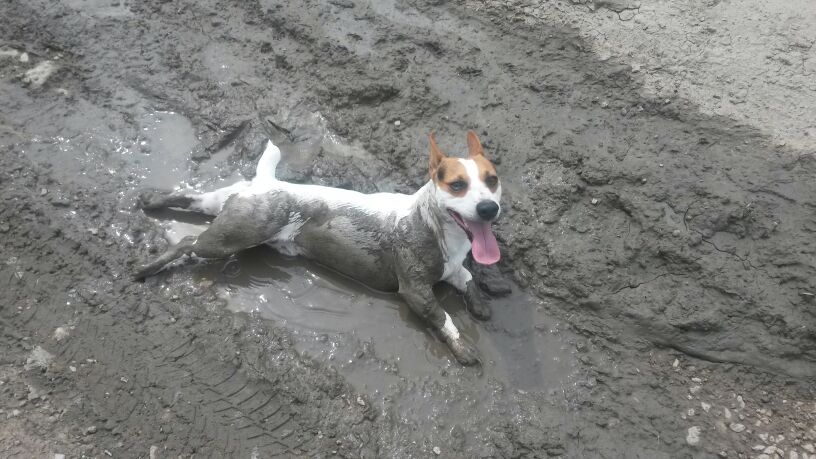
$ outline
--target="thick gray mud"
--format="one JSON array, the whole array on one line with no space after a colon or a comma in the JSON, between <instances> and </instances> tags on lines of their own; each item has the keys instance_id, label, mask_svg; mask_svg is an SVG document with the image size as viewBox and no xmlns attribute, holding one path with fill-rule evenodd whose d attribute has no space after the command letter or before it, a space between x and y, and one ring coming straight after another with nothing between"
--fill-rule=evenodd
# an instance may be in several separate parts
<instances>
[{"instance_id":1,"label":"thick gray mud","mask_svg":"<svg viewBox=\"0 0 816 459\"><path fill-rule=\"evenodd\" d=\"M195 2L8 2L0 5L0 100L1 260L2 414L9 422L0 429L0 450L6 456L32 453L127 457L223 456L474 457L748 457L768 448L805 455L816 440L814 272L814 161L812 153L786 150L751 128L706 115L682 99L645 100L624 66L595 57L574 31L551 25L527 26L515 6L476 2L221 2ZM440 342L394 297L373 291L315 265L258 248L221 263L185 264L139 284L128 279L134 263L152 256L174 238L200 230L207 221L175 212L145 215L133 207L141 188L183 186L211 190L251 173L263 140L273 136L285 155L278 175L287 180L371 191L413 191L427 179L426 133L434 129L444 151L460 153L466 128L477 129L498 166L505 190L504 215L497 230L505 257L499 269L477 270L477 280L490 295L495 318L485 324L471 321L453 291L437 292L466 335L479 345L485 364L476 369L458 367Z\"/></svg>"}]
</instances>

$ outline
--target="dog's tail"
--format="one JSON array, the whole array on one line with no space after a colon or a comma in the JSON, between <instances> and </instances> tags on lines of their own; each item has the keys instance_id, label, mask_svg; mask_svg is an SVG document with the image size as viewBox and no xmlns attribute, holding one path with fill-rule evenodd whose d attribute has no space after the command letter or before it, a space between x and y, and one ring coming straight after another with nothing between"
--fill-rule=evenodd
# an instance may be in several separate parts
<instances>
[{"instance_id":1,"label":"dog's tail","mask_svg":"<svg viewBox=\"0 0 816 459\"><path fill-rule=\"evenodd\" d=\"M260 178L270 180L275 180L275 174L276 168L281 158L281 154L280 149L269 140L267 143L266 147L258 162L256 170L256 178Z\"/></svg>"}]
</instances>

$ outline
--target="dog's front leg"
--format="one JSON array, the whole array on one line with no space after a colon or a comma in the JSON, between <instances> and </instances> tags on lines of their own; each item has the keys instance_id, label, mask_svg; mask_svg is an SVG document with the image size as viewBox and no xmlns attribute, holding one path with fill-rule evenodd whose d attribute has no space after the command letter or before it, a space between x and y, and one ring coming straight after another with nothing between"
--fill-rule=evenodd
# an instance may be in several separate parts
<instances>
[{"instance_id":1,"label":"dog's front leg","mask_svg":"<svg viewBox=\"0 0 816 459\"><path fill-rule=\"evenodd\" d=\"M475 281L473 279L471 274L464 266L460 266L458 271L451 274L445 281L451 285L464 295L464 299L467 310L476 318L480 320L488 320L491 316L491 311Z\"/></svg>"},{"instance_id":2,"label":"dog's front leg","mask_svg":"<svg viewBox=\"0 0 816 459\"><path fill-rule=\"evenodd\" d=\"M478 350L466 341L453 322L449 314L442 309L432 291L432 282L427 277L427 272L419 268L420 264L402 259L398 263L399 294L413 311L437 329L443 339L449 347L457 360L463 365L473 365L479 362Z\"/></svg>"}]
</instances>

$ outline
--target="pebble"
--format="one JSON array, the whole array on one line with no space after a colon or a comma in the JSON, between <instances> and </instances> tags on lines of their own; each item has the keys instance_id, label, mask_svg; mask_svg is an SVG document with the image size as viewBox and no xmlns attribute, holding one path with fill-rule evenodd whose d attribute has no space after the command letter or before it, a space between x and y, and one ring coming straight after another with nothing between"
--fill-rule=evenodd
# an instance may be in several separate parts
<instances>
[{"instance_id":1,"label":"pebble","mask_svg":"<svg viewBox=\"0 0 816 459\"><path fill-rule=\"evenodd\" d=\"M733 431L737 433L743 432L746 428L744 424L738 423L730 423L729 428Z\"/></svg>"},{"instance_id":2,"label":"pebble","mask_svg":"<svg viewBox=\"0 0 816 459\"><path fill-rule=\"evenodd\" d=\"M93 434L97 432L97 427L93 425L88 427L84 430L84 434L86 435L90 435Z\"/></svg>"},{"instance_id":3,"label":"pebble","mask_svg":"<svg viewBox=\"0 0 816 459\"><path fill-rule=\"evenodd\" d=\"M803 449L804 449L810 453L816 453L816 447L812 444L809 443L807 444L802 445Z\"/></svg>"},{"instance_id":4,"label":"pebble","mask_svg":"<svg viewBox=\"0 0 816 459\"><path fill-rule=\"evenodd\" d=\"M700 442L700 436L701 428L698 426L693 426L688 429L686 439L687 443L692 446L697 446Z\"/></svg>"},{"instance_id":5,"label":"pebble","mask_svg":"<svg viewBox=\"0 0 816 459\"><path fill-rule=\"evenodd\" d=\"M744 409L746 405L741 395L740 394L737 398L738 405L740 409Z\"/></svg>"},{"instance_id":6,"label":"pebble","mask_svg":"<svg viewBox=\"0 0 816 459\"><path fill-rule=\"evenodd\" d=\"M30 58L28 53L27 52L23 52L19 57L20 62L25 63L29 62Z\"/></svg>"},{"instance_id":7,"label":"pebble","mask_svg":"<svg viewBox=\"0 0 816 459\"><path fill-rule=\"evenodd\" d=\"M401 125L401 121L400 120L396 120L395 122L394 120L394 124L395 126L399 126Z\"/></svg>"},{"instance_id":8,"label":"pebble","mask_svg":"<svg viewBox=\"0 0 816 459\"><path fill-rule=\"evenodd\" d=\"M599 202L600 201L596 198L592 198L591 200L591 204L593 205L597 205Z\"/></svg>"},{"instance_id":9,"label":"pebble","mask_svg":"<svg viewBox=\"0 0 816 459\"><path fill-rule=\"evenodd\" d=\"M726 419L729 420L732 418L732 415L729 409L728 408L724 408L723 414Z\"/></svg>"},{"instance_id":10,"label":"pebble","mask_svg":"<svg viewBox=\"0 0 816 459\"><path fill-rule=\"evenodd\" d=\"M436 446L432 448L432 450L434 454L438 456L439 455L441 454L441 451L440 447Z\"/></svg>"},{"instance_id":11,"label":"pebble","mask_svg":"<svg viewBox=\"0 0 816 459\"><path fill-rule=\"evenodd\" d=\"M54 455L54 459L64 459L67 457L63 454L59 453L55 453Z\"/></svg>"},{"instance_id":12,"label":"pebble","mask_svg":"<svg viewBox=\"0 0 816 459\"><path fill-rule=\"evenodd\" d=\"M792 450L789 453L789 459L799 459L799 455L796 451Z\"/></svg>"},{"instance_id":13,"label":"pebble","mask_svg":"<svg viewBox=\"0 0 816 459\"><path fill-rule=\"evenodd\" d=\"M710 411L711 405L705 402L701 402L701 408L702 408L704 412L708 413Z\"/></svg>"},{"instance_id":14,"label":"pebble","mask_svg":"<svg viewBox=\"0 0 816 459\"><path fill-rule=\"evenodd\" d=\"M60 341L68 337L69 336L69 332L63 327L57 327L54 332L53 335L53 339L56 341Z\"/></svg>"},{"instance_id":15,"label":"pebble","mask_svg":"<svg viewBox=\"0 0 816 459\"><path fill-rule=\"evenodd\" d=\"M364 400L361 396L358 396L356 401L358 405L362 406L366 406L366 404Z\"/></svg>"},{"instance_id":16,"label":"pebble","mask_svg":"<svg viewBox=\"0 0 816 459\"><path fill-rule=\"evenodd\" d=\"M672 364L673 369L674 368L678 368L679 366L679 360L677 359L676 358Z\"/></svg>"},{"instance_id":17,"label":"pebble","mask_svg":"<svg viewBox=\"0 0 816 459\"><path fill-rule=\"evenodd\" d=\"M159 447L155 445L151 445L149 451L149 459L158 459Z\"/></svg>"},{"instance_id":18,"label":"pebble","mask_svg":"<svg viewBox=\"0 0 816 459\"><path fill-rule=\"evenodd\" d=\"M771 455L776 453L777 449L776 446L772 445L771 445L764 448L763 453Z\"/></svg>"},{"instance_id":19,"label":"pebble","mask_svg":"<svg viewBox=\"0 0 816 459\"><path fill-rule=\"evenodd\" d=\"M689 391L691 394L695 394L699 392L702 388L701 386L697 385L690 387Z\"/></svg>"}]
</instances>

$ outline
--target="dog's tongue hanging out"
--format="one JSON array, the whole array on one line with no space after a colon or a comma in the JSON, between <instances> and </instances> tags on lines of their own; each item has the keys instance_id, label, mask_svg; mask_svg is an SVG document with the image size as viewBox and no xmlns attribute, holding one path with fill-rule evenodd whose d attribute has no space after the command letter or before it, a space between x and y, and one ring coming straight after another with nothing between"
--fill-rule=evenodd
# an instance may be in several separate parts
<instances>
[{"instance_id":1,"label":"dog's tongue hanging out","mask_svg":"<svg viewBox=\"0 0 816 459\"><path fill-rule=\"evenodd\" d=\"M500 253L497 241L492 231L490 222L476 221L464 221L472 237L471 243L472 247L472 256L477 263L488 265L498 262L500 258Z\"/></svg>"}]
</instances>

